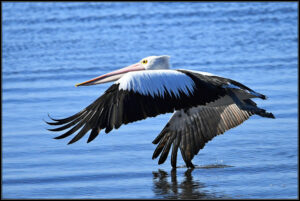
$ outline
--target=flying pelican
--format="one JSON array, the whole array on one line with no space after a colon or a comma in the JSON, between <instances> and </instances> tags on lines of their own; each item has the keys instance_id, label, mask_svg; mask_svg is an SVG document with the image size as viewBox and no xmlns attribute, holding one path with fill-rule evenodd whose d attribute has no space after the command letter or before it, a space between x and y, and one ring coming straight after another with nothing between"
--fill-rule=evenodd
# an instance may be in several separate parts
<instances>
[{"instance_id":1,"label":"flying pelican","mask_svg":"<svg viewBox=\"0 0 300 201\"><path fill-rule=\"evenodd\" d=\"M160 155L158 164L164 163L172 145L171 166L176 169L177 153L179 147L181 154L187 168L194 168L192 161L193 157L198 154L199 150L203 148L206 143L216 136L223 133L228 130L239 125L251 116L255 114L264 117L271 118L275 118L273 114L267 112L259 107L250 99L255 98L267 99L265 95L259 93L236 81L209 73L182 69L174 70L169 69L169 56L163 55L161 56L150 56L143 59L137 63L132 65L92 79L74 86L86 86L115 81L103 94L91 104L81 111L67 118L61 119L57 119L51 118L54 122L46 122L50 125L59 126L61 127L47 130L54 131L70 130L54 139L59 139L67 137L80 130L68 144L71 144L79 140L90 130L91 130L87 143L96 138L102 128L107 134L113 129L118 129L121 125L167 113L173 112L172 116L158 136L154 139L153 143L158 144L153 154L152 159L156 158Z\"/></svg>"}]
</instances>

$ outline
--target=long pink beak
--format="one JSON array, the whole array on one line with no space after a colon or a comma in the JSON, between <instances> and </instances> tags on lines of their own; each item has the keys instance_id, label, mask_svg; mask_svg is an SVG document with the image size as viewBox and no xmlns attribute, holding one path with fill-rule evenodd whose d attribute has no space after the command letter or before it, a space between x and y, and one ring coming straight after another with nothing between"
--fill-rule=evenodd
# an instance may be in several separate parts
<instances>
[{"instance_id":1,"label":"long pink beak","mask_svg":"<svg viewBox=\"0 0 300 201\"><path fill-rule=\"evenodd\" d=\"M76 87L79 86L86 86L100 84L117 80L123 76L126 73L134 71L138 71L145 70L145 66L144 68L140 63L137 63L130 66L114 71L97 77L92 79L75 85Z\"/></svg>"}]
</instances>

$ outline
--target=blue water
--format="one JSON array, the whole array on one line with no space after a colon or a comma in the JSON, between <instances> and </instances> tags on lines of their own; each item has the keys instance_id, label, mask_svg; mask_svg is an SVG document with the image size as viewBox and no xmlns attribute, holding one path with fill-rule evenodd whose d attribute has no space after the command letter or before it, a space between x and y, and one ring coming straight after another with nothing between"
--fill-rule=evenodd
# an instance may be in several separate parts
<instances>
[{"instance_id":1,"label":"blue water","mask_svg":"<svg viewBox=\"0 0 300 201\"><path fill-rule=\"evenodd\" d=\"M182 3L178 2L102 3L28 3L4 2L2 6L2 198L173 198L177 199L190 198L298 198L298 54L298 4L293 2L283 3ZM156 160L151 159L155 146L151 143L167 122L171 114L167 114L122 126L108 134L101 133L93 142L86 144L87 136L73 145L66 145L70 138L61 140L52 139L57 135L46 130L47 126L43 120L48 120L48 113L56 118L62 118L72 115L85 107L98 97L109 87L111 83L87 87L74 87L75 84L136 62L148 55L171 55L172 68L182 68L209 72L236 80L269 97L267 101L257 100L258 105L273 113L277 119L270 119L254 116L239 126L215 138L206 145L192 161L198 167L192 171L182 167L172 172L169 157L163 165L158 165ZM184 163L180 155L178 165L183 167Z\"/></svg>"}]
</instances>

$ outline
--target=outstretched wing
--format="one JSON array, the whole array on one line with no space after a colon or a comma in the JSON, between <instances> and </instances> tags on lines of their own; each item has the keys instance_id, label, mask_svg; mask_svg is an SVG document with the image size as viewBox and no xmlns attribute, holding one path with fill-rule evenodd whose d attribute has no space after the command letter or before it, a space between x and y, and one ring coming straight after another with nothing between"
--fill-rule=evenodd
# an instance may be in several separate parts
<instances>
[{"instance_id":1,"label":"outstretched wing","mask_svg":"<svg viewBox=\"0 0 300 201\"><path fill-rule=\"evenodd\" d=\"M58 131L69 130L55 139L59 139L67 137L78 131L79 131L69 143L73 143L80 139L91 129L91 132L87 142L92 141L99 133L101 129L105 129L106 133L110 132L113 128L118 129L121 125L166 113L173 112L184 108L188 108L199 105L204 105L211 102L214 102L226 96L226 90L223 82L217 79L209 79L209 76L188 72L172 70L153 70L151 71L141 71L128 73L106 90L104 94L83 110L74 115L64 119L56 119L49 117L55 122L47 122L49 125L60 126L60 127L48 130L53 131Z\"/></svg>"},{"instance_id":2,"label":"outstretched wing","mask_svg":"<svg viewBox=\"0 0 300 201\"><path fill-rule=\"evenodd\" d=\"M205 144L216 136L223 133L228 130L239 125L255 113L248 111L242 110L235 104L229 104L231 105L214 107L202 106L193 107L189 109L176 111L162 131L153 142L155 144L159 143L153 154L153 159L157 158L160 154L159 163L160 164L165 162L172 144L171 166L176 168L177 154L178 148L180 148L181 154L188 168L189 167L193 167L192 160L194 156L198 154L199 150L203 148ZM250 100L246 100L251 104L256 104Z\"/></svg>"}]
</instances>

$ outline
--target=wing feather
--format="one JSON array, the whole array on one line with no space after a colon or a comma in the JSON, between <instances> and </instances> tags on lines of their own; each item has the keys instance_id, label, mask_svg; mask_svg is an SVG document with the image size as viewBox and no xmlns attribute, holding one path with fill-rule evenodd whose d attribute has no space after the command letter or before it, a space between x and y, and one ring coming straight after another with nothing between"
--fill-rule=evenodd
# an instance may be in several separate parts
<instances>
[{"instance_id":1,"label":"wing feather","mask_svg":"<svg viewBox=\"0 0 300 201\"><path fill-rule=\"evenodd\" d=\"M172 167L176 167L177 160L177 156L178 148L180 144L181 138L179 136L180 134L177 130L175 133L175 139L172 146L171 162Z\"/></svg>"},{"instance_id":2,"label":"wing feather","mask_svg":"<svg viewBox=\"0 0 300 201\"><path fill-rule=\"evenodd\" d=\"M202 106L192 107L185 112L184 110L179 110L174 113L167 125L154 141L154 142L159 143L159 149L164 149L160 146L167 146L164 142L168 141L167 147L164 152L163 159L159 159L164 162L167 154L166 152L170 150L170 142L172 142L173 149L171 159L171 165L176 168L177 150L179 145L182 157L188 167L194 167L191 161L196 154L205 146L205 144L216 136L232 128L237 126L249 118L253 113L249 111L242 110L235 104L231 104L231 105L215 107ZM156 153L155 157L159 157L159 153Z\"/></svg>"},{"instance_id":3,"label":"wing feather","mask_svg":"<svg viewBox=\"0 0 300 201\"><path fill-rule=\"evenodd\" d=\"M200 76L187 75L186 73L174 70L165 70L163 71L151 71L140 73L129 73L125 75L119 80L105 91L105 93L91 104L81 111L67 118L61 119L56 119L49 117L55 122L46 122L50 125L61 127L49 129L51 131L61 131L71 129L54 139L60 139L70 136L82 127L83 127L79 132L69 143L73 143L82 138L90 129L91 131L88 142L94 139L103 128L107 134L113 129L117 129L123 124L125 124L166 113L173 112L179 109L186 108L214 101L220 97L225 96L226 90L221 87L220 83L208 83L204 76ZM201 95L207 90L213 90L210 97Z\"/></svg>"},{"instance_id":4,"label":"wing feather","mask_svg":"<svg viewBox=\"0 0 300 201\"><path fill-rule=\"evenodd\" d=\"M230 87L228 79L221 78L214 76L214 77L182 70L153 70L142 72L128 73L106 90L104 94L84 109L77 113L69 117L62 119L56 119L49 117L55 122L46 122L52 126L61 126L48 130L53 131L58 131L69 130L54 139L59 139L67 137L79 130L79 131L68 144L73 143L80 139L91 129L90 135L87 142L89 142L96 138L103 128L107 134L113 129L117 129L122 125L141 120L150 117L154 117L160 114L168 113L183 109L190 111L186 108L191 108L200 105L207 105L213 103L215 104L224 97L228 97L228 91L233 91L232 93L238 89ZM207 142L211 137L211 133L215 132L213 127L219 112L201 109L203 114L194 117L197 119L187 119L192 126L186 131L189 135L180 138L181 143L178 146L188 155L186 148L196 154L203 145L202 141ZM162 133L153 141L156 143L164 139L166 133ZM222 122L220 126L215 127L222 131L229 127ZM202 115L215 119L213 122L206 121ZM169 141L167 138L160 146L169 146ZM202 131L195 134L198 128L193 125L199 124ZM201 142L196 140L200 135L203 138ZM162 149L157 149L156 154L161 154ZM186 157L188 161L192 159L193 155ZM238 87L243 88L243 86L235 83ZM229 97L225 100L233 102ZM165 156L169 150L163 151ZM255 91L251 91L251 98ZM172 138L172 135L166 135ZM240 118L245 119L242 115ZM251 89L245 88L249 91Z\"/></svg>"}]
</instances>

